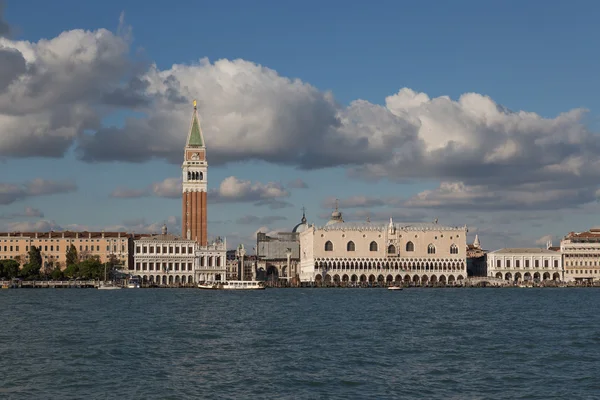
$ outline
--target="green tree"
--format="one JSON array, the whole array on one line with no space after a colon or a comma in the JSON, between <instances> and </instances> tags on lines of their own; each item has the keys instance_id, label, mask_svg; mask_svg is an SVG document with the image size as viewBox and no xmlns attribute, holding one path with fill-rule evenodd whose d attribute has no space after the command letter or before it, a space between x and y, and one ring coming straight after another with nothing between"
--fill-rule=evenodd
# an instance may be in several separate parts
<instances>
[{"instance_id":1,"label":"green tree","mask_svg":"<svg viewBox=\"0 0 600 400\"><path fill-rule=\"evenodd\" d=\"M71 244L66 253L66 266L68 267L72 265L77 264L79 260L77 251L76 247L72 244Z\"/></svg>"},{"instance_id":2,"label":"green tree","mask_svg":"<svg viewBox=\"0 0 600 400\"><path fill-rule=\"evenodd\" d=\"M63 272L61 270L59 266L56 266L52 272L51 275L52 280L62 280L63 276Z\"/></svg>"},{"instance_id":3,"label":"green tree","mask_svg":"<svg viewBox=\"0 0 600 400\"><path fill-rule=\"evenodd\" d=\"M103 279L104 273L104 264L100 262L99 256L93 256L79 263L80 270L79 271L79 277L87 279Z\"/></svg>"},{"instance_id":4,"label":"green tree","mask_svg":"<svg viewBox=\"0 0 600 400\"><path fill-rule=\"evenodd\" d=\"M0 276L10 279L18 277L19 273L19 262L15 260L3 260L2 263L2 272L0 272Z\"/></svg>"},{"instance_id":5,"label":"green tree","mask_svg":"<svg viewBox=\"0 0 600 400\"><path fill-rule=\"evenodd\" d=\"M25 279L38 279L40 274L40 269L42 266L42 258L41 253L39 247L31 246L31 248L29 251L29 262L23 268L20 275Z\"/></svg>"},{"instance_id":6,"label":"green tree","mask_svg":"<svg viewBox=\"0 0 600 400\"><path fill-rule=\"evenodd\" d=\"M67 267L64 271L64 276L65 276L72 279L78 277L79 275L79 264L75 263L77 264L72 264L67 266Z\"/></svg>"}]
</instances>

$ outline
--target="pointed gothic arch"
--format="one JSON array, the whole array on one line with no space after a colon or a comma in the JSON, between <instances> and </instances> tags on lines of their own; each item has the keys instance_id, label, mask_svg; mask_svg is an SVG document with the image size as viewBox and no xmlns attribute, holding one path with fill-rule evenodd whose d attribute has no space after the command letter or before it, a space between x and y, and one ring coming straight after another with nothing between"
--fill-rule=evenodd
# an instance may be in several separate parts
<instances>
[{"instance_id":1,"label":"pointed gothic arch","mask_svg":"<svg viewBox=\"0 0 600 400\"><path fill-rule=\"evenodd\" d=\"M353 241L349 241L347 244L347 251L355 251L355 243Z\"/></svg>"},{"instance_id":2,"label":"pointed gothic arch","mask_svg":"<svg viewBox=\"0 0 600 400\"><path fill-rule=\"evenodd\" d=\"M374 241L372 241L369 246L370 251L378 251L378 246L376 242Z\"/></svg>"},{"instance_id":3,"label":"pointed gothic arch","mask_svg":"<svg viewBox=\"0 0 600 400\"><path fill-rule=\"evenodd\" d=\"M459 250L457 246L455 245L457 244L452 244L450 247L450 254L458 254L459 252Z\"/></svg>"},{"instance_id":4,"label":"pointed gothic arch","mask_svg":"<svg viewBox=\"0 0 600 400\"><path fill-rule=\"evenodd\" d=\"M406 247L406 251L409 252L414 252L414 246L413 242L409 241L408 243L407 241Z\"/></svg>"},{"instance_id":5,"label":"pointed gothic arch","mask_svg":"<svg viewBox=\"0 0 600 400\"><path fill-rule=\"evenodd\" d=\"M430 254L435 254L436 252L435 246L433 244L429 244L428 246L427 253Z\"/></svg>"},{"instance_id":6,"label":"pointed gothic arch","mask_svg":"<svg viewBox=\"0 0 600 400\"><path fill-rule=\"evenodd\" d=\"M390 244L388 247L388 254L396 254L396 247L394 245Z\"/></svg>"},{"instance_id":7,"label":"pointed gothic arch","mask_svg":"<svg viewBox=\"0 0 600 400\"><path fill-rule=\"evenodd\" d=\"M333 243L331 241L327 241L324 246L324 250L327 251L333 251Z\"/></svg>"}]
</instances>

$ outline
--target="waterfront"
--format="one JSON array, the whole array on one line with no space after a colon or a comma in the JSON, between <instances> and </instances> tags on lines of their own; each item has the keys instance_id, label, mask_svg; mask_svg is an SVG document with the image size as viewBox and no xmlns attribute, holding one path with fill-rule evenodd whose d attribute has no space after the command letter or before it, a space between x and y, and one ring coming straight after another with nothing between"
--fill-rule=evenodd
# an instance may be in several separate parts
<instances>
[{"instance_id":1,"label":"waterfront","mask_svg":"<svg viewBox=\"0 0 600 400\"><path fill-rule=\"evenodd\" d=\"M594 288L520 289L447 289L432 290L413 288L394 293L383 289L271 289L259 292L229 292L163 289L107 291L87 290L0 290L2 328L0 334L0 393L7 398L389 398L566 398L592 398L599 392L600 355L597 350L600 343L600 290Z\"/></svg>"}]
</instances>

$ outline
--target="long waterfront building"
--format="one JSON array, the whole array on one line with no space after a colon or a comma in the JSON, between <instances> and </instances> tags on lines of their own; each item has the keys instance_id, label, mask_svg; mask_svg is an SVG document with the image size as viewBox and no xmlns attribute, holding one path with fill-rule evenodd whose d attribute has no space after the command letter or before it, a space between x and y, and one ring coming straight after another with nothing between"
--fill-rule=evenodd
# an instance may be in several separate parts
<instances>
[{"instance_id":1,"label":"long waterfront building","mask_svg":"<svg viewBox=\"0 0 600 400\"><path fill-rule=\"evenodd\" d=\"M300 282L316 282L371 283L412 282L416 284L434 283L438 282L452 284L467 278L466 261L466 245L467 228L443 226L436 223L426 224L395 224L391 218L389 224L363 223L345 223L337 206L326 226L309 225L300 235Z\"/></svg>"}]
</instances>

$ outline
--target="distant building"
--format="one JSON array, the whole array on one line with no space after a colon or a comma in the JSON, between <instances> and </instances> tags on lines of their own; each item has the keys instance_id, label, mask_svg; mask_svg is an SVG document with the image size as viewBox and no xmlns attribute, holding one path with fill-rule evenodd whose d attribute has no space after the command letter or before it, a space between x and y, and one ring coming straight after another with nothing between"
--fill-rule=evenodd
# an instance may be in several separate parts
<instances>
[{"instance_id":1,"label":"distant building","mask_svg":"<svg viewBox=\"0 0 600 400\"><path fill-rule=\"evenodd\" d=\"M142 237L135 240L135 264L133 273L140 276L145 283L160 285L183 285L204 282L226 281L226 242L218 240L206 246L201 246L194 240L183 239L178 236L167 233L167 227L163 226L161 234Z\"/></svg>"},{"instance_id":2,"label":"distant building","mask_svg":"<svg viewBox=\"0 0 600 400\"><path fill-rule=\"evenodd\" d=\"M299 275L300 247L299 234L308 228L305 212L304 211L301 221L293 228L291 232L279 232L274 235L269 235L259 232L257 235L257 245L256 249L257 265L256 264L258 279L274 280L285 279L290 283L297 282Z\"/></svg>"},{"instance_id":3,"label":"distant building","mask_svg":"<svg viewBox=\"0 0 600 400\"><path fill-rule=\"evenodd\" d=\"M593 228L585 232L570 232L561 240L560 247L564 262L564 280L568 282L592 282L600 279L600 228Z\"/></svg>"},{"instance_id":4,"label":"distant building","mask_svg":"<svg viewBox=\"0 0 600 400\"><path fill-rule=\"evenodd\" d=\"M51 232L12 232L0 233L0 259L10 259L17 260L22 266L28 262L28 253L32 245L41 248L43 268L59 266L63 271L66 267L66 252L71 245L75 246L81 260L97 255L103 263L111 260L111 258L124 268L129 268L133 261L133 235L125 232L73 232L69 231Z\"/></svg>"},{"instance_id":5,"label":"distant building","mask_svg":"<svg viewBox=\"0 0 600 400\"><path fill-rule=\"evenodd\" d=\"M417 284L455 283L466 278L466 240L467 228L438 225L437 221L433 223L399 224L394 223L391 218L389 224L365 223L345 223L337 205L327 224L321 227L310 225L300 235L300 278L302 282L366 283L383 285L402 281Z\"/></svg>"},{"instance_id":6,"label":"distant building","mask_svg":"<svg viewBox=\"0 0 600 400\"><path fill-rule=\"evenodd\" d=\"M467 245L467 275L475 277L483 277L487 276L487 267L486 256L487 250L482 250L481 245L478 235L476 234L473 244Z\"/></svg>"},{"instance_id":7,"label":"distant building","mask_svg":"<svg viewBox=\"0 0 600 400\"><path fill-rule=\"evenodd\" d=\"M510 281L549 280L562 281L562 258L560 253L552 250L537 248L504 248L487 253L487 266L488 276L503 279Z\"/></svg>"}]
</instances>

